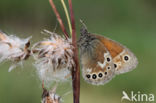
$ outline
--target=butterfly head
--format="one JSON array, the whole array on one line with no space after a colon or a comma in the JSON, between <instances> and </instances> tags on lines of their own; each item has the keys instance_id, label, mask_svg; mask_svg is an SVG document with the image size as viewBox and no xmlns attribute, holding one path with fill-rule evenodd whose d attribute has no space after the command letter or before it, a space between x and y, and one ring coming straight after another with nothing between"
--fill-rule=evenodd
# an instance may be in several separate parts
<instances>
[{"instance_id":1,"label":"butterfly head","mask_svg":"<svg viewBox=\"0 0 156 103\"><path fill-rule=\"evenodd\" d=\"M99 44L97 43L98 41L96 37L90 33L88 32L87 28L83 22L81 22L82 24L82 26L80 30L80 37L78 41L78 46L80 49L80 54L83 54L88 52L89 51L93 51L93 47L94 47Z\"/></svg>"}]
</instances>

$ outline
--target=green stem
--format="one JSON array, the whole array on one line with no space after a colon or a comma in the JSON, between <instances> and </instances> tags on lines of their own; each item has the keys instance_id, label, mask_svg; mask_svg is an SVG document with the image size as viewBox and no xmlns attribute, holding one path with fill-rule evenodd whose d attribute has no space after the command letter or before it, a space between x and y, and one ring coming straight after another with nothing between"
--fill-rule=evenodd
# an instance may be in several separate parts
<instances>
[{"instance_id":1,"label":"green stem","mask_svg":"<svg viewBox=\"0 0 156 103\"><path fill-rule=\"evenodd\" d=\"M62 5L64 9L65 13L68 23L70 34L71 36L72 34L72 29L70 20L68 11L65 3L64 0L61 0Z\"/></svg>"}]
</instances>

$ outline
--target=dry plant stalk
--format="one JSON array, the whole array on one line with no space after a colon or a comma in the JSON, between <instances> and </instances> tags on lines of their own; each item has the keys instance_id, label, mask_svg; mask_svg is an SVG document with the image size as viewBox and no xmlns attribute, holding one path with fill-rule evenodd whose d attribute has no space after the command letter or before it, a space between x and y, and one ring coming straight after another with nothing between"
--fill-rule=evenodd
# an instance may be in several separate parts
<instances>
[{"instance_id":1,"label":"dry plant stalk","mask_svg":"<svg viewBox=\"0 0 156 103\"><path fill-rule=\"evenodd\" d=\"M72 76L73 90L73 97L74 103L79 103L80 93L80 69L78 55L78 50L77 45L76 34L75 21L72 5L72 0L68 0L69 6L70 15L72 27L72 43L75 49L74 50L74 59L76 66L77 67L73 68L72 72ZM57 10L56 11L55 3L54 5L53 0L49 0L49 1L56 16L58 21L59 22L63 32L64 32L65 37L69 37L66 31L61 18L60 17L60 16Z\"/></svg>"},{"instance_id":2,"label":"dry plant stalk","mask_svg":"<svg viewBox=\"0 0 156 103\"><path fill-rule=\"evenodd\" d=\"M77 45L76 34L75 21L72 5L72 0L68 0L70 12L71 21L72 25L72 41L74 48L75 46L74 53L74 58L76 66L75 71L74 68L72 72L73 86L73 94L74 100L73 98L74 102L75 103L79 103L80 93L80 69L78 55L78 50Z\"/></svg>"},{"instance_id":3,"label":"dry plant stalk","mask_svg":"<svg viewBox=\"0 0 156 103\"><path fill-rule=\"evenodd\" d=\"M69 37L68 33L67 33L61 18L56 8L54 2L53 4L53 0L49 0L51 6L56 16L62 30L66 38L70 38Z\"/></svg>"}]
</instances>

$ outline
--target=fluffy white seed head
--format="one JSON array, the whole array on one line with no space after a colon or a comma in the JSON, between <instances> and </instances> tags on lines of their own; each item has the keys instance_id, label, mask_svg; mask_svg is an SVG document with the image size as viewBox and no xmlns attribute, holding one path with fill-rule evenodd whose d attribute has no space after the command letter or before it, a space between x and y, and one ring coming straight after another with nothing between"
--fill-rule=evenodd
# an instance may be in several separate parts
<instances>
[{"instance_id":1,"label":"fluffy white seed head","mask_svg":"<svg viewBox=\"0 0 156 103\"><path fill-rule=\"evenodd\" d=\"M60 96L56 94L56 88L55 86L52 90L48 91L47 89L43 88L42 100L41 103L61 103L61 101L62 101Z\"/></svg>"},{"instance_id":2,"label":"fluffy white seed head","mask_svg":"<svg viewBox=\"0 0 156 103\"><path fill-rule=\"evenodd\" d=\"M0 31L0 62L2 62L6 60L8 60L12 62L12 64L9 69L9 71L10 71L16 67L17 65L22 64L22 61L26 59L29 56L30 52L28 49L29 45L29 41L31 37L25 38L27 39L22 39L18 37L13 35L9 35L9 36L4 33Z\"/></svg>"},{"instance_id":3,"label":"fluffy white seed head","mask_svg":"<svg viewBox=\"0 0 156 103\"><path fill-rule=\"evenodd\" d=\"M58 35L58 34L50 32L46 30L45 32L51 34L50 38L43 41L37 43L33 46L32 50L34 53L34 57L36 61L35 64L35 66L39 75L40 79L45 81L45 83L51 83L54 81L66 81L67 79L67 78L71 77L71 69L75 67L75 64L73 58L73 47L70 39L65 39Z\"/></svg>"}]
</instances>

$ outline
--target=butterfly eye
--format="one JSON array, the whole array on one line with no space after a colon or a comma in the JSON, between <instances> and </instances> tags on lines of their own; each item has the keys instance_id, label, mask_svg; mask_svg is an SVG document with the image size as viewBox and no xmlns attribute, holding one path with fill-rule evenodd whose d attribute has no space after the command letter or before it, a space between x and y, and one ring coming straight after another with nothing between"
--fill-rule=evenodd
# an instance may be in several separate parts
<instances>
[{"instance_id":1,"label":"butterfly eye","mask_svg":"<svg viewBox=\"0 0 156 103\"><path fill-rule=\"evenodd\" d=\"M126 55L125 57L124 55L124 60L127 61L130 59L128 55Z\"/></svg>"},{"instance_id":2,"label":"butterfly eye","mask_svg":"<svg viewBox=\"0 0 156 103\"><path fill-rule=\"evenodd\" d=\"M105 75L107 75L107 72L105 72Z\"/></svg>"},{"instance_id":3,"label":"butterfly eye","mask_svg":"<svg viewBox=\"0 0 156 103\"><path fill-rule=\"evenodd\" d=\"M104 74L100 73L99 72L98 77L102 78L104 76L102 75Z\"/></svg>"},{"instance_id":4,"label":"butterfly eye","mask_svg":"<svg viewBox=\"0 0 156 103\"><path fill-rule=\"evenodd\" d=\"M96 73L95 75L94 73L92 76L93 79L96 79L97 77Z\"/></svg>"},{"instance_id":5,"label":"butterfly eye","mask_svg":"<svg viewBox=\"0 0 156 103\"><path fill-rule=\"evenodd\" d=\"M88 74L85 76L89 79L91 76L92 75Z\"/></svg>"}]
</instances>

